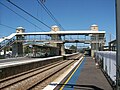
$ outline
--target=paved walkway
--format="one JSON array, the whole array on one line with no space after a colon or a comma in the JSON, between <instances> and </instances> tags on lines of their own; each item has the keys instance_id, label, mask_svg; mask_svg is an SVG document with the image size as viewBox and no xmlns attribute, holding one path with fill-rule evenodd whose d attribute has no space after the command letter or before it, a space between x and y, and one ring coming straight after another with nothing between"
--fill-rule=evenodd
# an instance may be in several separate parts
<instances>
[{"instance_id":1,"label":"paved walkway","mask_svg":"<svg viewBox=\"0 0 120 90\"><path fill-rule=\"evenodd\" d=\"M62 83L65 84L64 88L59 90L113 90L109 83L108 82L104 75L100 69L96 68L95 63L95 61L91 58L93 57L85 57L83 61L79 66L75 72L72 76L72 77L67 80L68 82L66 83Z\"/></svg>"},{"instance_id":2,"label":"paved walkway","mask_svg":"<svg viewBox=\"0 0 120 90\"><path fill-rule=\"evenodd\" d=\"M85 63L84 66L81 71L80 76L79 76L77 81L76 84L77 85L82 85L86 87L85 90L87 89L92 90L112 90L111 86L110 85L100 69L98 69L96 68L94 60L90 57L86 57ZM74 90L80 90L80 87L74 87ZM91 88L86 88L89 87Z\"/></svg>"}]
</instances>

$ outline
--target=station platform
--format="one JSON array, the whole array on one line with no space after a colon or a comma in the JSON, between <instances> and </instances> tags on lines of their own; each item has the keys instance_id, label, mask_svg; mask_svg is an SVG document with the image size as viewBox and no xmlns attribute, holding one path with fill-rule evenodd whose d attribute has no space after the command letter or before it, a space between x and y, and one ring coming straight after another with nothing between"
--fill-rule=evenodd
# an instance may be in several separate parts
<instances>
[{"instance_id":1,"label":"station platform","mask_svg":"<svg viewBox=\"0 0 120 90\"><path fill-rule=\"evenodd\" d=\"M74 71L70 79L69 77L65 83L63 83L64 85L59 89L62 90L74 90L72 89L77 90L113 90L109 83L100 69L96 68L95 63L95 61L91 58L93 57L85 57L84 59L77 69L77 70Z\"/></svg>"},{"instance_id":2,"label":"station platform","mask_svg":"<svg viewBox=\"0 0 120 90\"><path fill-rule=\"evenodd\" d=\"M84 57L78 65L67 78L64 78L64 80L58 84L56 86L53 90L113 90L113 89L106 78L101 70L95 66L95 61L96 60L92 59L92 57ZM50 84L54 86L56 85L54 84ZM45 88L44 90L46 90ZM52 90L51 88L50 90Z\"/></svg>"}]
</instances>

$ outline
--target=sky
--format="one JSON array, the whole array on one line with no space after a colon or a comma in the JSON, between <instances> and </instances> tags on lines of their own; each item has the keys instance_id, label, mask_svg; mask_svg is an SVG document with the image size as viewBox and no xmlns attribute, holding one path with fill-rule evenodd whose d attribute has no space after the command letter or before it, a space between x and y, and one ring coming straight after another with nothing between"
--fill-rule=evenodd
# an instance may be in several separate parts
<instances>
[{"instance_id":1,"label":"sky","mask_svg":"<svg viewBox=\"0 0 120 90\"><path fill-rule=\"evenodd\" d=\"M61 24L65 31L70 30L88 30L92 24L96 24L99 26L99 30L102 31L102 30L106 31L106 38L108 43L110 39L110 33L111 35L112 40L116 38L116 26L115 4L115 0L45 0L44 4L46 5L46 6L52 13L57 20ZM18 9L14 6L10 4L7 0L0 0L0 2L12 9L14 11L18 13L22 16L28 20L30 21L28 22L0 4L0 37L7 36L16 31L15 28L21 26L25 28L26 32L33 32L50 31L50 28L48 28L22 11ZM45 11L38 3L37 0L9 0L11 1L37 18L43 22L50 27L53 25L57 25L56 24ZM39 29L35 26L30 23L29 22L31 22L40 27L42 29ZM2 25L4 25L9 26L13 28L9 28Z\"/></svg>"}]
</instances>

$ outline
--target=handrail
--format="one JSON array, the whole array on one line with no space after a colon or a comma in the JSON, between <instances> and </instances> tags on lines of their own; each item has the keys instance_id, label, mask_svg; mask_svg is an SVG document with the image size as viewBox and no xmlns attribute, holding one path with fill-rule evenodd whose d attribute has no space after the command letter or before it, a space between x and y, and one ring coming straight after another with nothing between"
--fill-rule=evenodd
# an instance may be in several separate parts
<instances>
[{"instance_id":1,"label":"handrail","mask_svg":"<svg viewBox=\"0 0 120 90\"><path fill-rule=\"evenodd\" d=\"M1 38L0 41L0 50L4 49L7 45L8 46L12 45L15 41L14 37L16 36L16 33L13 33L7 37Z\"/></svg>"}]
</instances>

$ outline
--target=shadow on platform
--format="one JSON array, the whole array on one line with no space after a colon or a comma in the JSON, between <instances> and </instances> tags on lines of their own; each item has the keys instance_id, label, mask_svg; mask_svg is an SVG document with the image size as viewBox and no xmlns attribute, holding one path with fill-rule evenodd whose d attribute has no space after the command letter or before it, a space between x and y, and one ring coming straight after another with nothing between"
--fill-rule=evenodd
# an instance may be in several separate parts
<instances>
[{"instance_id":1,"label":"shadow on platform","mask_svg":"<svg viewBox=\"0 0 120 90\"><path fill-rule=\"evenodd\" d=\"M56 85L54 86L58 85L56 86L60 87L64 86L64 88L69 89L69 88L73 88L77 90L77 89L80 90L105 90L103 89L93 85L82 85L70 84L49 84L52 85Z\"/></svg>"}]
</instances>

